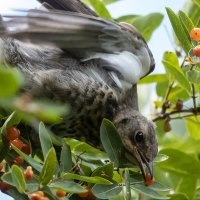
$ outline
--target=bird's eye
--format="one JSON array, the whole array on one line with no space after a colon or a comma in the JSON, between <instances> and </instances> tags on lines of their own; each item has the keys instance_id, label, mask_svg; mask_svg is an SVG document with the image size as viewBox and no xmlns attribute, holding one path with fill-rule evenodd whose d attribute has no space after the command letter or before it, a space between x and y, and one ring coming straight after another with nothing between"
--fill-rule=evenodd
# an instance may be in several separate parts
<instances>
[{"instance_id":1,"label":"bird's eye","mask_svg":"<svg viewBox=\"0 0 200 200\"><path fill-rule=\"evenodd\" d=\"M141 142L145 139L144 138L143 132L139 131L135 134L135 141L137 142Z\"/></svg>"}]
</instances>

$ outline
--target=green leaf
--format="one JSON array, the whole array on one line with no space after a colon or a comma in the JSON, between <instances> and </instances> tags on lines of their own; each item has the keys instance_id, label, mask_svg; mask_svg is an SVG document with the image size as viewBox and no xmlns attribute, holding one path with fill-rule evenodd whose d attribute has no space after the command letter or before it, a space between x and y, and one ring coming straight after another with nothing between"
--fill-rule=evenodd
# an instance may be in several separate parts
<instances>
[{"instance_id":1,"label":"green leaf","mask_svg":"<svg viewBox=\"0 0 200 200\"><path fill-rule=\"evenodd\" d=\"M177 194L170 195L169 197L171 198L168 200L190 200L183 194L176 193Z\"/></svg>"},{"instance_id":2,"label":"green leaf","mask_svg":"<svg viewBox=\"0 0 200 200\"><path fill-rule=\"evenodd\" d=\"M62 180L58 181L54 181L49 184L49 187L54 189L58 189L66 192L77 193L85 192L86 190L80 185L79 184L72 181Z\"/></svg>"},{"instance_id":3,"label":"green leaf","mask_svg":"<svg viewBox=\"0 0 200 200\"><path fill-rule=\"evenodd\" d=\"M191 176L182 177L180 182L176 189L176 190L178 193L182 193L186 195L187 195L188 199L194 199L194 197L196 190L197 184L197 180L198 178L191 175Z\"/></svg>"},{"instance_id":4,"label":"green leaf","mask_svg":"<svg viewBox=\"0 0 200 200\"><path fill-rule=\"evenodd\" d=\"M198 172L200 171L200 164L194 157L187 154L181 151L174 149L165 149L160 151L160 153L167 155L169 157L167 160L156 164L159 168L163 169L166 171L174 173L180 176L194 176L199 177L200 175Z\"/></svg>"},{"instance_id":5,"label":"green leaf","mask_svg":"<svg viewBox=\"0 0 200 200\"><path fill-rule=\"evenodd\" d=\"M152 13L145 16L140 16L135 18L132 24L133 25L138 29L145 39L147 41L149 40L154 30L158 28L161 23L163 19L163 15L160 13Z\"/></svg>"},{"instance_id":6,"label":"green leaf","mask_svg":"<svg viewBox=\"0 0 200 200\"><path fill-rule=\"evenodd\" d=\"M176 36L177 37L185 52L187 54L192 47L190 40L182 25L182 24L179 18L170 8L166 8L167 13Z\"/></svg>"},{"instance_id":7,"label":"green leaf","mask_svg":"<svg viewBox=\"0 0 200 200\"><path fill-rule=\"evenodd\" d=\"M54 174L57 164L56 152L55 152L54 148L51 148L48 153L45 159L44 165L40 174L39 179L40 184L45 185L47 185L52 178Z\"/></svg>"},{"instance_id":8,"label":"green leaf","mask_svg":"<svg viewBox=\"0 0 200 200\"><path fill-rule=\"evenodd\" d=\"M40 122L39 127L39 137L42 150L43 156L45 158L49 151L53 146L52 143L51 138L46 128L45 127L43 122Z\"/></svg>"},{"instance_id":9,"label":"green leaf","mask_svg":"<svg viewBox=\"0 0 200 200\"><path fill-rule=\"evenodd\" d=\"M184 74L173 65L167 61L164 60L162 61L164 65L167 70L174 78L174 79L178 81L181 87L183 87L189 94L191 89L190 86L190 85Z\"/></svg>"},{"instance_id":10,"label":"green leaf","mask_svg":"<svg viewBox=\"0 0 200 200\"><path fill-rule=\"evenodd\" d=\"M27 155L14 146L12 146L12 150L13 148L19 155L23 157L26 162L30 164L33 168L39 172L41 172L42 168L42 165L31 157Z\"/></svg>"},{"instance_id":11,"label":"green leaf","mask_svg":"<svg viewBox=\"0 0 200 200\"><path fill-rule=\"evenodd\" d=\"M62 178L65 179L72 179L79 180L81 181L90 183L103 184L109 185L113 183L104 178L96 176L91 177L85 176L81 176L77 174L69 173L64 173L66 174L62 174Z\"/></svg>"},{"instance_id":12,"label":"green leaf","mask_svg":"<svg viewBox=\"0 0 200 200\"><path fill-rule=\"evenodd\" d=\"M105 164L107 165L101 166L99 167L94 170L91 176L98 176L103 177L109 180L111 180L113 176L113 174L114 168L113 163L109 162L111 163Z\"/></svg>"},{"instance_id":13,"label":"green leaf","mask_svg":"<svg viewBox=\"0 0 200 200\"><path fill-rule=\"evenodd\" d=\"M134 184L131 188L136 191L145 195L146 196L157 199L169 199L169 197L164 196L160 194L156 191L155 191L150 187L151 186L147 187L141 184Z\"/></svg>"},{"instance_id":14,"label":"green leaf","mask_svg":"<svg viewBox=\"0 0 200 200\"><path fill-rule=\"evenodd\" d=\"M188 33L189 34L194 27L195 27L192 21L187 15L187 14L182 11L178 11L180 12L178 13L182 23L183 23L184 26Z\"/></svg>"},{"instance_id":15,"label":"green leaf","mask_svg":"<svg viewBox=\"0 0 200 200\"><path fill-rule=\"evenodd\" d=\"M17 113L15 112L13 112L6 120L0 130L0 134L2 135L2 133L5 137L6 133L7 128L11 127L15 125L19 124L19 123L21 119Z\"/></svg>"},{"instance_id":16,"label":"green leaf","mask_svg":"<svg viewBox=\"0 0 200 200\"><path fill-rule=\"evenodd\" d=\"M199 4L199 0L188 0L187 2L186 0L185 6L184 4L183 10L190 18L193 22L193 24L196 26L194 27L199 27L200 25L199 15L200 11L200 6L198 6Z\"/></svg>"},{"instance_id":17,"label":"green leaf","mask_svg":"<svg viewBox=\"0 0 200 200\"><path fill-rule=\"evenodd\" d=\"M14 68L2 68L2 66L0 66L0 97L6 97L15 95L16 93L20 88L23 82L23 78L20 72Z\"/></svg>"},{"instance_id":18,"label":"green leaf","mask_svg":"<svg viewBox=\"0 0 200 200\"><path fill-rule=\"evenodd\" d=\"M168 80L166 74L152 74L154 75L149 75L145 77L138 81L140 82L137 83L142 84L146 84L153 83L157 82L155 83L166 82Z\"/></svg>"},{"instance_id":19,"label":"green leaf","mask_svg":"<svg viewBox=\"0 0 200 200\"><path fill-rule=\"evenodd\" d=\"M123 149L123 145L120 137L113 123L106 119L103 119L100 129L100 136L102 144L104 148L108 154L109 157L115 164L117 168L120 164L120 158L122 154Z\"/></svg>"},{"instance_id":20,"label":"green leaf","mask_svg":"<svg viewBox=\"0 0 200 200\"><path fill-rule=\"evenodd\" d=\"M154 158L154 163L158 162L162 162L168 159L168 156L164 155L159 153L159 155L158 153L155 159Z\"/></svg>"},{"instance_id":21,"label":"green leaf","mask_svg":"<svg viewBox=\"0 0 200 200\"><path fill-rule=\"evenodd\" d=\"M200 140L200 130L199 132L200 128L200 117L198 116L191 116L193 117L189 117L186 119L186 123L188 132L192 138L196 140Z\"/></svg>"},{"instance_id":22,"label":"green leaf","mask_svg":"<svg viewBox=\"0 0 200 200\"><path fill-rule=\"evenodd\" d=\"M10 171L6 173L4 173L4 174L1 178L3 181L9 184L14 186L20 193L25 193L26 187L25 179L22 171L17 165L13 165Z\"/></svg>"},{"instance_id":23,"label":"green leaf","mask_svg":"<svg viewBox=\"0 0 200 200\"><path fill-rule=\"evenodd\" d=\"M138 17L141 17L138 15L125 15L123 16L122 16L116 19L118 22L126 22L130 24L132 24L134 20Z\"/></svg>"},{"instance_id":24,"label":"green leaf","mask_svg":"<svg viewBox=\"0 0 200 200\"><path fill-rule=\"evenodd\" d=\"M71 151L69 145L64 142L61 150L60 161L60 171L63 172L67 172L71 170L72 168L73 163L72 162L72 158Z\"/></svg>"},{"instance_id":25,"label":"green leaf","mask_svg":"<svg viewBox=\"0 0 200 200\"><path fill-rule=\"evenodd\" d=\"M102 1L98 0L89 0L90 3L94 9L97 14L103 18L109 19L111 20L112 18L109 12Z\"/></svg>"},{"instance_id":26,"label":"green leaf","mask_svg":"<svg viewBox=\"0 0 200 200\"><path fill-rule=\"evenodd\" d=\"M73 153L77 155L79 155L77 156L83 160L90 161L95 160L93 161L98 161L102 159L108 159L108 158L105 153L105 152L100 151L100 150L93 147L88 144L87 144L83 142L79 142L73 147L71 147Z\"/></svg>"},{"instance_id":27,"label":"green leaf","mask_svg":"<svg viewBox=\"0 0 200 200\"><path fill-rule=\"evenodd\" d=\"M195 84L200 85L200 71L193 69L194 70L187 71L186 74L187 77L190 82Z\"/></svg>"},{"instance_id":28,"label":"green leaf","mask_svg":"<svg viewBox=\"0 0 200 200\"><path fill-rule=\"evenodd\" d=\"M93 194L98 198L103 199L107 199L117 195L122 191L122 189L119 185L118 187L118 184L115 183L111 185L101 185L97 184L93 186L92 191Z\"/></svg>"},{"instance_id":29,"label":"green leaf","mask_svg":"<svg viewBox=\"0 0 200 200\"><path fill-rule=\"evenodd\" d=\"M200 1L198 0L191 0L197 5L198 5L199 8L200 6Z\"/></svg>"}]
</instances>

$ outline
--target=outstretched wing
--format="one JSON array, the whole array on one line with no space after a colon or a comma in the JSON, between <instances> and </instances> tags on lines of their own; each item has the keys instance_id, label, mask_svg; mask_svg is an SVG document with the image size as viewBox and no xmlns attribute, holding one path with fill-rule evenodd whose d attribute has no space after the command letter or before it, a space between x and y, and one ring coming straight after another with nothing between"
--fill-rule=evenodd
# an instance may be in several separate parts
<instances>
[{"instance_id":1,"label":"outstretched wing","mask_svg":"<svg viewBox=\"0 0 200 200\"><path fill-rule=\"evenodd\" d=\"M48 12L44 11L32 10L25 16L6 16L11 19L7 21L3 24L7 31L1 31L0 34L13 37L22 41L27 41L38 44L46 44L55 46L63 49L73 54L82 59L82 61L99 58L105 60L108 64L109 70L118 72L126 82L133 84L137 82L142 77L143 77L149 73L154 69L154 59L145 41L138 31L130 25L123 23L119 24L106 20L100 18L79 13L57 11L53 12L53 11Z\"/></svg>"}]
</instances>

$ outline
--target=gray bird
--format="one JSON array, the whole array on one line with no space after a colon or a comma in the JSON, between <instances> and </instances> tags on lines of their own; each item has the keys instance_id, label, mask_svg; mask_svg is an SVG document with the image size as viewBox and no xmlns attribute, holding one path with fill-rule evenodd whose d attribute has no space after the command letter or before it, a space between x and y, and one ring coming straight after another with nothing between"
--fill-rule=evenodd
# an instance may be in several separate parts
<instances>
[{"instance_id":1,"label":"gray bird","mask_svg":"<svg viewBox=\"0 0 200 200\"><path fill-rule=\"evenodd\" d=\"M30 93L36 97L43 97L57 100L71 105L71 113L65 117L62 123L52 126L52 130L58 135L64 137L71 137L85 141L95 146L100 146L100 141L99 130L102 119L106 118L112 121L115 125L119 133L125 149L125 154L129 161L138 164L145 179L146 167L152 178L153 174L152 162L157 153L157 144L153 124L138 112L138 105L136 84L139 79L147 75L153 70L155 65L153 56L141 34L132 26L126 23L118 23L100 18L88 7L78 0L38 0L49 10L43 11L39 10L21 11L24 16L7 16L8 21L1 21L0 28L0 59L18 68L24 74L26 82L23 90Z\"/></svg>"}]
</instances>

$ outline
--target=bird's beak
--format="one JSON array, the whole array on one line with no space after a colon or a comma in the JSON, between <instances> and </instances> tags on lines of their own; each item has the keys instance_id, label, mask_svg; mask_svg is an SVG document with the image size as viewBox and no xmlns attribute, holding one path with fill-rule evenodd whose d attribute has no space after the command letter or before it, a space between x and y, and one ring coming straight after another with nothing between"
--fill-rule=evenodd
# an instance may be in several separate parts
<instances>
[{"instance_id":1,"label":"bird's beak","mask_svg":"<svg viewBox=\"0 0 200 200\"><path fill-rule=\"evenodd\" d=\"M151 180L153 180L153 164L152 162L148 162L144 155L140 152L138 151L136 147L134 149L134 157L132 156L133 154L128 151L126 151L126 155L127 159L131 162L137 162L138 165L141 171L143 177L146 183L150 177Z\"/></svg>"}]
</instances>

